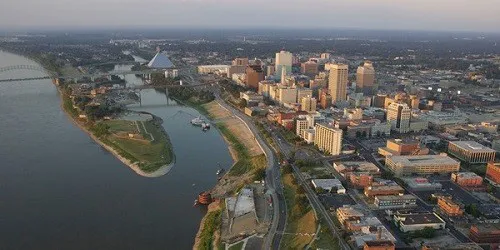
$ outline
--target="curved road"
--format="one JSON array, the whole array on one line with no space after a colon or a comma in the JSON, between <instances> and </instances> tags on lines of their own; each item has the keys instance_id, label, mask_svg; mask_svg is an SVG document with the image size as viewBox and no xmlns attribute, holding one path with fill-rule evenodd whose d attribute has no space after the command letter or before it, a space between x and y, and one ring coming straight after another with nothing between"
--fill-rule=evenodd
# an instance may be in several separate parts
<instances>
[{"instance_id":1,"label":"curved road","mask_svg":"<svg viewBox=\"0 0 500 250\"><path fill-rule=\"evenodd\" d=\"M279 164L273 152L262 137L259 130L256 127L250 118L226 103L220 96L219 91L215 89L214 93L217 102L246 124L249 129L254 135L259 145L263 151L265 153L268 165L266 171L266 176L265 183L267 188L271 193L273 204L273 219L269 230L264 240L264 243L261 249L279 249L280 241L281 243L282 234L276 234L276 232L283 232L286 221L286 206L283 194L283 187L281 182Z\"/></svg>"}]
</instances>

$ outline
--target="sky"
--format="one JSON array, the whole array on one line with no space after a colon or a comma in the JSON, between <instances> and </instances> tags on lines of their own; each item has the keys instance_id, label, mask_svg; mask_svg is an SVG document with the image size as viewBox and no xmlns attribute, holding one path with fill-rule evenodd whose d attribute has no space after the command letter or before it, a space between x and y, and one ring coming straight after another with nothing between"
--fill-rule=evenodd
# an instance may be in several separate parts
<instances>
[{"instance_id":1,"label":"sky","mask_svg":"<svg viewBox=\"0 0 500 250\"><path fill-rule=\"evenodd\" d=\"M461 31L487 31L500 32L500 0L299 0L0 0L0 29L47 28L120 28L124 29L141 27L158 28L306 28L342 28L375 29Z\"/></svg>"}]
</instances>

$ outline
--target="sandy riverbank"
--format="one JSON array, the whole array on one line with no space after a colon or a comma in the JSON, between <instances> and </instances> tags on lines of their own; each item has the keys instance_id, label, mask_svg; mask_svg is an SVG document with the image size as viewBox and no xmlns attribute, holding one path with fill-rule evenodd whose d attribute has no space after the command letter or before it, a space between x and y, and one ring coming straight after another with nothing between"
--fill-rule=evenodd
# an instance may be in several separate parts
<instances>
[{"instance_id":1,"label":"sandy riverbank","mask_svg":"<svg viewBox=\"0 0 500 250\"><path fill-rule=\"evenodd\" d=\"M263 153L253 134L241 120L234 116L225 108L215 101L203 105L203 107L210 117L212 123L224 126L231 134L235 136L240 143L248 150L250 158L262 155ZM234 176L227 174L230 170L229 168L225 174L210 191L210 192L214 198L222 200L229 195L228 194L240 189L244 185L251 182L253 177L253 170L240 175ZM198 231L193 249L199 249L200 236L203 230L207 216L211 210L218 210L221 204L214 205L210 204L209 210L200 223L200 227ZM225 134L219 131L219 132L228 146L230 154L234 162L232 168L239 160L238 153L231 142L231 140L227 138ZM221 237L220 227L215 233L214 242L218 242L219 237Z\"/></svg>"}]
</instances>

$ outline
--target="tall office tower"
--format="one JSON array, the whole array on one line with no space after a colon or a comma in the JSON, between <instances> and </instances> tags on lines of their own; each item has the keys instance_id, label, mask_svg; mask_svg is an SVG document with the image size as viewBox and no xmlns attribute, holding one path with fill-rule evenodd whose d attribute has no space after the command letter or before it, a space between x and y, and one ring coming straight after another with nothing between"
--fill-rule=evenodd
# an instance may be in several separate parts
<instances>
[{"instance_id":1,"label":"tall office tower","mask_svg":"<svg viewBox=\"0 0 500 250\"><path fill-rule=\"evenodd\" d=\"M411 109L410 108L406 103L392 103L388 106L387 111L387 120L391 125L391 129L400 133L405 133L409 132L410 128Z\"/></svg>"},{"instance_id":2,"label":"tall office tower","mask_svg":"<svg viewBox=\"0 0 500 250\"><path fill-rule=\"evenodd\" d=\"M330 94L332 98L332 102L335 103L343 102L347 100L347 95L348 73L348 65L342 64L335 64L330 68L329 82L329 86Z\"/></svg>"},{"instance_id":3,"label":"tall office tower","mask_svg":"<svg viewBox=\"0 0 500 250\"><path fill-rule=\"evenodd\" d=\"M281 71L281 75L280 80L281 78L281 84L286 86L287 84L286 79L287 73L287 69L286 67L282 67Z\"/></svg>"},{"instance_id":4,"label":"tall office tower","mask_svg":"<svg viewBox=\"0 0 500 250\"><path fill-rule=\"evenodd\" d=\"M275 77L280 80L281 80L282 70L284 68L286 68L286 73L288 74L292 73L293 54L287 51L282 50L278 53L276 53L275 66Z\"/></svg>"},{"instance_id":5,"label":"tall office tower","mask_svg":"<svg viewBox=\"0 0 500 250\"><path fill-rule=\"evenodd\" d=\"M357 68L356 83L357 92L360 92L365 94L366 95L371 95L373 94L373 90L375 78L375 71L371 61L365 61L363 65Z\"/></svg>"},{"instance_id":6,"label":"tall office tower","mask_svg":"<svg viewBox=\"0 0 500 250\"><path fill-rule=\"evenodd\" d=\"M319 149L332 155L340 155L342 146L342 129L333 128L323 124L316 124L315 128L316 128L314 143Z\"/></svg>"},{"instance_id":7,"label":"tall office tower","mask_svg":"<svg viewBox=\"0 0 500 250\"><path fill-rule=\"evenodd\" d=\"M251 88L256 89L258 89L259 85L259 82L264 80L264 74L261 66L259 65L248 65L246 68L246 85Z\"/></svg>"}]
</instances>

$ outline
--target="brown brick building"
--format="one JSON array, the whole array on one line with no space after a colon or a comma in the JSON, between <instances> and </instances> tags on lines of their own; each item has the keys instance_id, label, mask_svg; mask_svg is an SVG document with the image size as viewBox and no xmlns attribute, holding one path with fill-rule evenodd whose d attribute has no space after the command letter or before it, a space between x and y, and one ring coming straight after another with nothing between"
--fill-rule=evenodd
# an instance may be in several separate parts
<instances>
[{"instance_id":1,"label":"brown brick building","mask_svg":"<svg viewBox=\"0 0 500 250\"><path fill-rule=\"evenodd\" d=\"M486 178L493 182L497 184L500 184L500 163L489 162L487 165L486 174Z\"/></svg>"},{"instance_id":2,"label":"brown brick building","mask_svg":"<svg viewBox=\"0 0 500 250\"><path fill-rule=\"evenodd\" d=\"M480 224L471 226L470 230L469 235L472 240L477 243L500 243L500 224L496 223L498 224Z\"/></svg>"},{"instance_id":3,"label":"brown brick building","mask_svg":"<svg viewBox=\"0 0 500 250\"><path fill-rule=\"evenodd\" d=\"M258 86L259 82L264 80L264 73L261 66L259 65L248 65L246 69L246 85L251 88L256 89L258 89Z\"/></svg>"},{"instance_id":4,"label":"brown brick building","mask_svg":"<svg viewBox=\"0 0 500 250\"><path fill-rule=\"evenodd\" d=\"M379 240L375 241L366 241L364 245L363 250L395 250L395 245L392 241L382 240Z\"/></svg>"},{"instance_id":5,"label":"brown brick building","mask_svg":"<svg viewBox=\"0 0 500 250\"><path fill-rule=\"evenodd\" d=\"M438 197L438 205L441 210L442 211L449 216L461 216L463 215L463 211L460 206L460 205L452 201L451 197L447 197L442 196Z\"/></svg>"}]
</instances>

